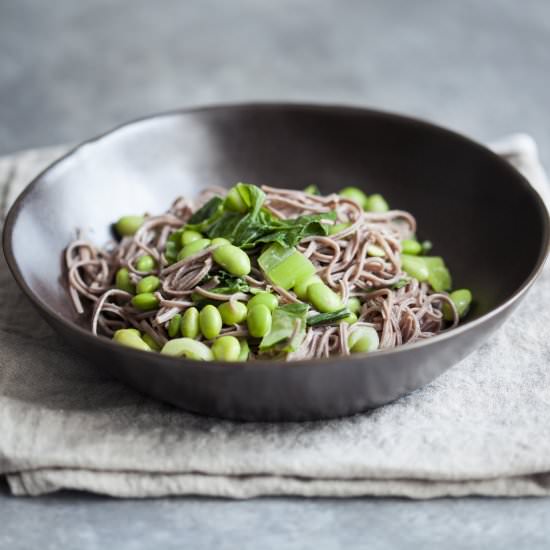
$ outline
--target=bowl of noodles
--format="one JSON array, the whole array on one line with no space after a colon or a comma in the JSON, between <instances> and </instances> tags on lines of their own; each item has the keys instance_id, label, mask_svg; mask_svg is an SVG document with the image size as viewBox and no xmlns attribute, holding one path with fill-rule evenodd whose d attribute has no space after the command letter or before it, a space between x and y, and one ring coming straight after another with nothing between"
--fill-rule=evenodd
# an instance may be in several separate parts
<instances>
[{"instance_id":1,"label":"bowl of noodles","mask_svg":"<svg viewBox=\"0 0 550 550\"><path fill-rule=\"evenodd\" d=\"M19 197L9 213L3 235L7 262L22 289L69 345L136 389L193 412L224 418L263 421L307 420L345 416L385 404L426 384L474 350L513 311L541 270L548 248L548 219L542 200L518 172L483 146L448 130L407 117L360 108L285 104L251 104L176 111L131 122L81 145L40 174Z\"/></svg>"}]
</instances>

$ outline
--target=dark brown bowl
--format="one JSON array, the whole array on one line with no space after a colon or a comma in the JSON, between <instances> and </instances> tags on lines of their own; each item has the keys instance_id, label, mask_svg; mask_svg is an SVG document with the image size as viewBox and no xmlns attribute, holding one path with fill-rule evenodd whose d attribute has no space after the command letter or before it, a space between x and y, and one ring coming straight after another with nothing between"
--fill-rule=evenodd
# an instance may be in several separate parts
<instances>
[{"instance_id":1,"label":"dark brown bowl","mask_svg":"<svg viewBox=\"0 0 550 550\"><path fill-rule=\"evenodd\" d=\"M254 420L304 420L342 416L380 406L424 385L474 350L515 308L541 270L548 248L549 220L540 197L517 171L484 147L457 134L421 121L371 110L345 107L274 104L211 107L163 114L127 124L78 147L39 175L18 198L8 215L4 233L4 252L16 281L47 320L78 351L135 388L190 411L223 418ZM300 189L313 182L326 194L349 184L363 187L367 193L382 192L393 207L410 210L418 220L420 237L434 241L434 252L446 257L457 287L470 287L476 300L468 320L455 330L421 342L371 354L299 362L201 363L128 349L92 335L86 322L76 315L66 291L60 255L80 227L100 245L109 238L109 225L124 213L163 212L177 195L196 195L202 187L213 185L229 186L239 181Z\"/></svg>"}]
</instances>

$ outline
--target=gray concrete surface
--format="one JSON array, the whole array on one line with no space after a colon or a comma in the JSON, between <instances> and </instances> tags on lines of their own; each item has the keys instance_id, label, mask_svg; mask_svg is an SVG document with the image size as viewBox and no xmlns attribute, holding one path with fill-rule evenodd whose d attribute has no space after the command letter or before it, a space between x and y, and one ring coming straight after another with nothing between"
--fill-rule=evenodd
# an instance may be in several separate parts
<instances>
[{"instance_id":1,"label":"gray concrete surface","mask_svg":"<svg viewBox=\"0 0 550 550\"><path fill-rule=\"evenodd\" d=\"M85 0L4 0L0 2L0 155L33 146L77 142L135 116L181 106L244 100L291 100L364 104L425 117L485 141L516 130L530 132L539 142L543 159L550 163L550 109L548 72L550 68L550 4L545 0L462 0L458 2L431 0L299 0L214 2L206 0ZM5 488L0 489L0 549L52 548L81 549L112 547L118 550L152 548L326 549L339 548L548 548L550 539L550 501L531 499L506 500L471 499L418 502L391 499L316 500L268 499L240 502L193 498L146 501L119 501L75 493L32 499L12 499Z\"/></svg>"}]
</instances>

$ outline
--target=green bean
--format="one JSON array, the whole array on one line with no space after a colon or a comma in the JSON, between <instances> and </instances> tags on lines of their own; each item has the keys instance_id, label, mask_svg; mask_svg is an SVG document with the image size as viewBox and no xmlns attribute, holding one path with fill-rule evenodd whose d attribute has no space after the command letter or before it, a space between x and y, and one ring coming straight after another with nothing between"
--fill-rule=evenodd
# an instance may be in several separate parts
<instances>
[{"instance_id":1,"label":"green bean","mask_svg":"<svg viewBox=\"0 0 550 550\"><path fill-rule=\"evenodd\" d=\"M402 268L407 274L421 282L426 281L430 275L430 271L423 257L419 257L405 254L401 254L401 260Z\"/></svg>"},{"instance_id":2,"label":"green bean","mask_svg":"<svg viewBox=\"0 0 550 550\"><path fill-rule=\"evenodd\" d=\"M195 241L204 238L203 236L200 232L193 230L187 229L182 232L181 237L181 245L182 247Z\"/></svg>"},{"instance_id":3,"label":"green bean","mask_svg":"<svg viewBox=\"0 0 550 550\"><path fill-rule=\"evenodd\" d=\"M212 254L214 261L226 270L226 271L235 276L244 276L249 274L251 269L250 259L246 253L238 247L231 245L222 245L215 249Z\"/></svg>"},{"instance_id":4,"label":"green bean","mask_svg":"<svg viewBox=\"0 0 550 550\"><path fill-rule=\"evenodd\" d=\"M359 298L355 297L350 297L352 298L349 298L346 306L349 311L358 315L362 307Z\"/></svg>"},{"instance_id":5,"label":"green bean","mask_svg":"<svg viewBox=\"0 0 550 550\"><path fill-rule=\"evenodd\" d=\"M241 196L237 188L233 186L229 191L226 196L224 204L224 207L228 210L236 212L243 213L247 212L248 208Z\"/></svg>"},{"instance_id":6,"label":"green bean","mask_svg":"<svg viewBox=\"0 0 550 550\"><path fill-rule=\"evenodd\" d=\"M168 334L170 338L175 338L179 333L180 335L181 327L182 315L177 312L170 320L168 326Z\"/></svg>"},{"instance_id":7,"label":"green bean","mask_svg":"<svg viewBox=\"0 0 550 550\"><path fill-rule=\"evenodd\" d=\"M351 353L366 352L370 352L379 348L379 337L376 331L373 327L367 327L361 326L354 329L348 337L348 346Z\"/></svg>"},{"instance_id":8,"label":"green bean","mask_svg":"<svg viewBox=\"0 0 550 550\"><path fill-rule=\"evenodd\" d=\"M210 246L211 242L209 239L198 239L184 246L179 252L177 256L178 261L191 256Z\"/></svg>"},{"instance_id":9,"label":"green bean","mask_svg":"<svg viewBox=\"0 0 550 550\"><path fill-rule=\"evenodd\" d=\"M472 294L470 290L466 289L459 289L454 291L450 294L450 298L454 304L458 314L461 319L468 313L472 300ZM453 321L453 313L451 308L448 303L444 303L443 308L444 319L448 321Z\"/></svg>"},{"instance_id":10,"label":"green bean","mask_svg":"<svg viewBox=\"0 0 550 550\"><path fill-rule=\"evenodd\" d=\"M198 309L194 307L189 307L184 313L182 317L181 324L180 328L182 336L194 339L199 335L200 328L199 325L199 314Z\"/></svg>"},{"instance_id":11,"label":"green bean","mask_svg":"<svg viewBox=\"0 0 550 550\"><path fill-rule=\"evenodd\" d=\"M237 360L241 362L246 361L247 361L249 356L250 350L249 345L246 339L244 338L240 340L240 351L239 356Z\"/></svg>"},{"instance_id":12,"label":"green bean","mask_svg":"<svg viewBox=\"0 0 550 550\"><path fill-rule=\"evenodd\" d=\"M133 297L131 301L132 305L137 309L144 311L152 310L158 307L159 302L157 298L154 294L150 293L141 293Z\"/></svg>"},{"instance_id":13,"label":"green bean","mask_svg":"<svg viewBox=\"0 0 550 550\"><path fill-rule=\"evenodd\" d=\"M183 337L170 340L162 347L161 353L174 357L184 357L196 360L209 361L213 359L213 354L210 348L203 343L187 337Z\"/></svg>"},{"instance_id":14,"label":"green bean","mask_svg":"<svg viewBox=\"0 0 550 550\"><path fill-rule=\"evenodd\" d=\"M272 313L278 306L278 300L277 296L271 293L267 292L262 292L255 294L247 303L248 309L256 305L261 304L266 305Z\"/></svg>"},{"instance_id":15,"label":"green bean","mask_svg":"<svg viewBox=\"0 0 550 550\"><path fill-rule=\"evenodd\" d=\"M379 212L381 213L389 211L389 206L385 199L384 199L382 195L378 194L374 194L368 197L368 203L365 210L369 212Z\"/></svg>"},{"instance_id":16,"label":"green bean","mask_svg":"<svg viewBox=\"0 0 550 550\"><path fill-rule=\"evenodd\" d=\"M152 256L148 255L141 255L136 262L136 269L141 272L148 272L152 271L155 267L156 263Z\"/></svg>"},{"instance_id":17,"label":"green bean","mask_svg":"<svg viewBox=\"0 0 550 550\"><path fill-rule=\"evenodd\" d=\"M241 302L237 302L230 300L219 305L218 307L223 323L227 325L231 325L240 323L246 319L247 313L247 306Z\"/></svg>"},{"instance_id":18,"label":"green bean","mask_svg":"<svg viewBox=\"0 0 550 550\"><path fill-rule=\"evenodd\" d=\"M346 223L341 223L330 226L328 231L329 235L333 235L338 233L346 229L350 226L350 222L344 222Z\"/></svg>"},{"instance_id":19,"label":"green bean","mask_svg":"<svg viewBox=\"0 0 550 550\"><path fill-rule=\"evenodd\" d=\"M272 322L272 316L268 307L263 304L258 304L248 309L247 324L250 335L256 338L261 338L267 334L270 331Z\"/></svg>"},{"instance_id":20,"label":"green bean","mask_svg":"<svg viewBox=\"0 0 550 550\"><path fill-rule=\"evenodd\" d=\"M340 296L330 289L328 286L321 282L322 283L314 283L308 286L307 293L308 301L314 306L317 311L324 313L329 313L337 311L344 307L341 300Z\"/></svg>"},{"instance_id":21,"label":"green bean","mask_svg":"<svg viewBox=\"0 0 550 550\"><path fill-rule=\"evenodd\" d=\"M149 275L141 279L136 286L136 290L138 294L151 293L155 291L159 288L160 284L160 280L157 276L153 275Z\"/></svg>"},{"instance_id":22,"label":"green bean","mask_svg":"<svg viewBox=\"0 0 550 550\"><path fill-rule=\"evenodd\" d=\"M365 210L368 203L368 197L363 191L356 187L346 187L339 192L339 195L353 200L359 204Z\"/></svg>"},{"instance_id":23,"label":"green bean","mask_svg":"<svg viewBox=\"0 0 550 550\"><path fill-rule=\"evenodd\" d=\"M307 290L310 285L317 282L322 282L321 278L316 275L312 275L314 276L304 278L303 280L298 281L295 285L293 289L297 297L301 300L307 300Z\"/></svg>"},{"instance_id":24,"label":"green bean","mask_svg":"<svg viewBox=\"0 0 550 550\"><path fill-rule=\"evenodd\" d=\"M417 241L413 239L405 239L401 241L401 249L402 253L413 255L418 255L422 253L423 249L422 245Z\"/></svg>"},{"instance_id":25,"label":"green bean","mask_svg":"<svg viewBox=\"0 0 550 550\"><path fill-rule=\"evenodd\" d=\"M129 272L127 268L121 268L116 272L115 282L115 286L119 289L123 290L132 294L135 292L135 287L130 278Z\"/></svg>"},{"instance_id":26,"label":"green bean","mask_svg":"<svg viewBox=\"0 0 550 550\"><path fill-rule=\"evenodd\" d=\"M241 347L238 339L233 336L221 336L215 340L212 346L212 351L215 359L223 361L237 361L241 351Z\"/></svg>"},{"instance_id":27,"label":"green bean","mask_svg":"<svg viewBox=\"0 0 550 550\"><path fill-rule=\"evenodd\" d=\"M122 237L134 235L144 222L145 218L143 216L131 215L121 217L116 223L115 227L117 234Z\"/></svg>"},{"instance_id":28,"label":"green bean","mask_svg":"<svg viewBox=\"0 0 550 550\"><path fill-rule=\"evenodd\" d=\"M146 333L145 332L142 336L142 340L154 351L160 351L161 347L152 337L152 336Z\"/></svg>"},{"instance_id":29,"label":"green bean","mask_svg":"<svg viewBox=\"0 0 550 550\"><path fill-rule=\"evenodd\" d=\"M217 237L217 238L212 239L211 244L212 247L216 247L224 245L230 245L231 243L230 241L225 238L221 237Z\"/></svg>"},{"instance_id":30,"label":"green bean","mask_svg":"<svg viewBox=\"0 0 550 550\"><path fill-rule=\"evenodd\" d=\"M141 338L139 331L136 329L120 329L115 332L112 339L116 342L125 346L146 351L151 351L151 347Z\"/></svg>"},{"instance_id":31,"label":"green bean","mask_svg":"<svg viewBox=\"0 0 550 550\"><path fill-rule=\"evenodd\" d=\"M204 307L200 312L199 317L199 324L201 332L205 338L211 340L219 335L222 327L222 319L220 313L216 307L209 304Z\"/></svg>"},{"instance_id":32,"label":"green bean","mask_svg":"<svg viewBox=\"0 0 550 550\"><path fill-rule=\"evenodd\" d=\"M368 256L375 257L384 257L386 254L385 250L381 247L377 245L373 244L371 244L367 246L367 250L366 251Z\"/></svg>"}]
</instances>

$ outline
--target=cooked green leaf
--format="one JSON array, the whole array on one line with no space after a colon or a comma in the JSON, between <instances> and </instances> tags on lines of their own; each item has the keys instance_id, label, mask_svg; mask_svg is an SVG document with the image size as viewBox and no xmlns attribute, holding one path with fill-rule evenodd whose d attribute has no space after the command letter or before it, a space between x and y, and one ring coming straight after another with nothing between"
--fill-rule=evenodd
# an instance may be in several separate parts
<instances>
[{"instance_id":1,"label":"cooked green leaf","mask_svg":"<svg viewBox=\"0 0 550 550\"><path fill-rule=\"evenodd\" d=\"M335 323L349 316L351 312L346 308L344 308L335 312L327 313L322 313L311 316L307 318L307 326L313 326Z\"/></svg>"},{"instance_id":2,"label":"cooked green leaf","mask_svg":"<svg viewBox=\"0 0 550 550\"><path fill-rule=\"evenodd\" d=\"M304 340L306 333L306 317L309 305L300 303L281 306L275 309L272 316L272 324L270 332L261 340L260 347L261 350L271 350L274 352L287 352L296 351Z\"/></svg>"}]
</instances>

